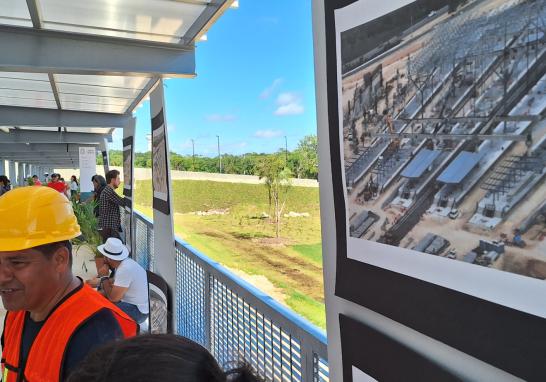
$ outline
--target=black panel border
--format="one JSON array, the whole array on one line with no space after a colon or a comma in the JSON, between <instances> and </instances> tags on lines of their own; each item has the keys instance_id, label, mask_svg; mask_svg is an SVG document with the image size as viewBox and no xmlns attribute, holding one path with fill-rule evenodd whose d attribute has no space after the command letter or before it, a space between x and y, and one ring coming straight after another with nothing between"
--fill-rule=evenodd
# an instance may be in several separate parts
<instances>
[{"instance_id":1,"label":"black panel border","mask_svg":"<svg viewBox=\"0 0 546 382\"><path fill-rule=\"evenodd\" d=\"M325 12L327 89L330 150L336 229L336 279L335 294L379 313L433 338L524 379L542 381L546 378L546 363L543 358L546 353L546 320L542 318L405 275L347 258L346 210L342 178L343 165L340 159L339 122L337 90L337 66L335 20L334 11L358 0L324 0Z\"/></svg>"},{"instance_id":2,"label":"black panel border","mask_svg":"<svg viewBox=\"0 0 546 382\"><path fill-rule=\"evenodd\" d=\"M166 215L170 215L170 195L171 191L169 188L167 191L167 201L154 197L153 198L153 208L165 214ZM164 109L162 108L157 115L153 117L151 123L152 133L156 130L165 125L164 114ZM165 140L164 138L165 161L165 166L166 171L165 176L167 184L170 184L169 180L169 165L167 143L166 138L167 130L164 126L165 131L164 132ZM153 146L152 148L152 185L153 183ZM153 135L152 140L153 142Z\"/></svg>"}]
</instances>

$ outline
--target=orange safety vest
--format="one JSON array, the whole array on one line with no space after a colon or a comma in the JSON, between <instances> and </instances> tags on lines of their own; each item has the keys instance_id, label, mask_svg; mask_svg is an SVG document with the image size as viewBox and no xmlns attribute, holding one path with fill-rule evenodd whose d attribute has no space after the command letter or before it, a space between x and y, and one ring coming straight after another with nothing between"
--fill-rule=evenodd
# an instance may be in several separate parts
<instances>
[{"instance_id":1,"label":"orange safety vest","mask_svg":"<svg viewBox=\"0 0 546 382\"><path fill-rule=\"evenodd\" d=\"M21 381L38 382L47 382L60 381L66 348L73 335L89 318L102 309L109 309L114 315L120 326L125 338L131 337L137 334L138 326L129 316L101 295L84 283L64 301L51 312L31 345L25 365L20 365L21 346L25 317L28 312L22 311L7 312L4 330L4 347L2 357L2 364L3 382L17 382Z\"/></svg>"}]
</instances>

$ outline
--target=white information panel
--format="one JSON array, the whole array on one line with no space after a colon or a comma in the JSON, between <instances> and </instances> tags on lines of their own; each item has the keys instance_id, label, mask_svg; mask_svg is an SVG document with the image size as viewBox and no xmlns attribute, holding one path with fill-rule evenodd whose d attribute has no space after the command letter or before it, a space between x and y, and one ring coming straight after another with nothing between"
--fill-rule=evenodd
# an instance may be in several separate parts
<instances>
[{"instance_id":1,"label":"white information panel","mask_svg":"<svg viewBox=\"0 0 546 382\"><path fill-rule=\"evenodd\" d=\"M96 151L94 147L79 147L80 178L80 192L93 192L93 185L91 180L92 176L96 174Z\"/></svg>"}]
</instances>

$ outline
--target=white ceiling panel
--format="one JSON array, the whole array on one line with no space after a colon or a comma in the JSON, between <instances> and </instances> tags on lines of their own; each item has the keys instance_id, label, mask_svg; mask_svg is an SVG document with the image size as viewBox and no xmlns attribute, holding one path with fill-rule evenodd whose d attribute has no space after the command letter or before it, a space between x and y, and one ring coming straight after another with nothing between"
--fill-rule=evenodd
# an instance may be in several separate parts
<instances>
[{"instance_id":1,"label":"white ceiling panel","mask_svg":"<svg viewBox=\"0 0 546 382\"><path fill-rule=\"evenodd\" d=\"M147 84L151 77L123 76L110 76L88 75L80 75L58 74L54 76L57 82L63 84L63 83L109 87L137 89L142 89Z\"/></svg>"},{"instance_id":2,"label":"white ceiling panel","mask_svg":"<svg viewBox=\"0 0 546 382\"><path fill-rule=\"evenodd\" d=\"M186 3L169 0L106 0L84 1L50 0L40 0L43 16L44 28L51 29L129 38L166 42L178 42L194 22L205 9L206 5Z\"/></svg>"},{"instance_id":3,"label":"white ceiling panel","mask_svg":"<svg viewBox=\"0 0 546 382\"><path fill-rule=\"evenodd\" d=\"M3 24L21 26L32 26L32 23L28 9L27 4L25 0L0 0L0 23Z\"/></svg>"},{"instance_id":4,"label":"white ceiling panel","mask_svg":"<svg viewBox=\"0 0 546 382\"><path fill-rule=\"evenodd\" d=\"M62 107L67 110L86 111L100 112L111 113L116 113L121 114L125 112L125 107L121 106L111 105L91 104L85 103L77 103L69 101L61 101Z\"/></svg>"},{"instance_id":5,"label":"white ceiling panel","mask_svg":"<svg viewBox=\"0 0 546 382\"><path fill-rule=\"evenodd\" d=\"M9 97L0 97L0 105L13 106L29 107L44 108L56 109L57 107L55 101L50 101L38 99L20 99Z\"/></svg>"}]
</instances>

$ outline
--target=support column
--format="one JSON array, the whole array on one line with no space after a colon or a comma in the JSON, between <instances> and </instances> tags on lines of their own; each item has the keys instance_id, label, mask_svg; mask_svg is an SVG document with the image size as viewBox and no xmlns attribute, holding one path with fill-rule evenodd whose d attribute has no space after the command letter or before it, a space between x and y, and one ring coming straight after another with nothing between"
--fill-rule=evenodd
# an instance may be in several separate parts
<instances>
[{"instance_id":1,"label":"support column","mask_svg":"<svg viewBox=\"0 0 546 382\"><path fill-rule=\"evenodd\" d=\"M123 193L125 197L125 213L124 215L125 221L121 223L124 225L125 231L125 239L127 247L131 250L131 256L135 256L136 245L134 240L136 231L133 208L134 180L134 138L136 126L136 118L133 117L129 120L127 125L123 128L123 182L124 186ZM105 171L109 168L108 164L107 143L105 140L104 145L103 156Z\"/></svg>"},{"instance_id":2,"label":"support column","mask_svg":"<svg viewBox=\"0 0 546 382\"><path fill-rule=\"evenodd\" d=\"M15 163L13 160L9 160L8 163L9 170L8 179L11 181L12 185L12 186L16 184L16 168Z\"/></svg>"},{"instance_id":3,"label":"support column","mask_svg":"<svg viewBox=\"0 0 546 382\"><path fill-rule=\"evenodd\" d=\"M158 84L150 95L151 124L152 134L152 168L153 202L154 240L154 247L155 263L154 270L163 277L175 295L176 279L176 251L174 245L175 241L173 225L170 166L168 135L164 97L163 80L159 80ZM178 319L177 314L176 301L174 302L171 326L173 332L178 333L177 323Z\"/></svg>"},{"instance_id":4,"label":"support column","mask_svg":"<svg viewBox=\"0 0 546 382\"><path fill-rule=\"evenodd\" d=\"M5 161L4 159L0 158L0 175L6 175L6 170Z\"/></svg>"},{"instance_id":5,"label":"support column","mask_svg":"<svg viewBox=\"0 0 546 382\"><path fill-rule=\"evenodd\" d=\"M24 168L25 170L24 178L23 180L26 185L26 180L27 178L32 176L32 167L34 167L30 164L25 164Z\"/></svg>"},{"instance_id":6,"label":"support column","mask_svg":"<svg viewBox=\"0 0 546 382\"><path fill-rule=\"evenodd\" d=\"M16 181L18 186L22 186L23 185L24 171L24 163L20 162L18 162L17 171L17 176Z\"/></svg>"},{"instance_id":7,"label":"support column","mask_svg":"<svg viewBox=\"0 0 546 382\"><path fill-rule=\"evenodd\" d=\"M104 174L106 174L109 170L109 159L108 144L108 140L105 138L100 144L100 148L102 156L103 162ZM124 133L124 138L125 136L125 131ZM133 135L134 137L134 132Z\"/></svg>"}]
</instances>

